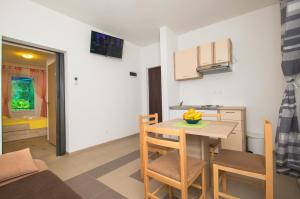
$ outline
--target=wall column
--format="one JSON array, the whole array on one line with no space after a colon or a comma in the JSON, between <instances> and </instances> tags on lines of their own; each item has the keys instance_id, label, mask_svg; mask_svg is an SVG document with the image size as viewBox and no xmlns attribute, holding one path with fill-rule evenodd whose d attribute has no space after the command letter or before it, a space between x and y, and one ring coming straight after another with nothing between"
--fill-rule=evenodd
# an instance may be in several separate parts
<instances>
[{"instance_id":1,"label":"wall column","mask_svg":"<svg viewBox=\"0 0 300 199\"><path fill-rule=\"evenodd\" d=\"M174 69L173 54L177 49L177 36L172 30L165 26L160 28L160 44L161 70L162 92L162 105L163 121L165 121L169 119L169 107L174 105L179 104L179 87L178 82L174 80Z\"/></svg>"}]
</instances>

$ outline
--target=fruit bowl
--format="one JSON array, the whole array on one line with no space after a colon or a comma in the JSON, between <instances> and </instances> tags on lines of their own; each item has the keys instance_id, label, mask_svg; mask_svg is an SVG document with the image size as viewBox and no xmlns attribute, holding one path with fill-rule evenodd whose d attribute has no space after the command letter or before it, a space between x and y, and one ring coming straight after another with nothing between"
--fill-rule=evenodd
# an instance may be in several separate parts
<instances>
[{"instance_id":1,"label":"fruit bowl","mask_svg":"<svg viewBox=\"0 0 300 199\"><path fill-rule=\"evenodd\" d=\"M201 120L199 119L197 120L184 120L189 124L196 124Z\"/></svg>"},{"instance_id":2,"label":"fruit bowl","mask_svg":"<svg viewBox=\"0 0 300 199\"><path fill-rule=\"evenodd\" d=\"M197 111L193 108L189 108L191 109L187 109L189 110L183 114L183 119L189 124L196 124L200 121L202 117L202 113Z\"/></svg>"}]
</instances>

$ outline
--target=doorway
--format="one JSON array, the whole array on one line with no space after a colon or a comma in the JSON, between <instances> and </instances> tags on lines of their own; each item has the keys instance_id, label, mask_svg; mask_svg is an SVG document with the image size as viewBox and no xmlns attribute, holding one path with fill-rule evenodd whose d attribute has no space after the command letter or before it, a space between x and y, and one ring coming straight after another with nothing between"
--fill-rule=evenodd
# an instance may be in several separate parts
<instances>
[{"instance_id":1,"label":"doorway","mask_svg":"<svg viewBox=\"0 0 300 199\"><path fill-rule=\"evenodd\" d=\"M63 54L42 48L36 47L30 45L12 42L3 39L2 42L2 138L2 148L3 153L10 152L26 148L30 148L33 156L40 159L58 155L64 155L66 151L65 136L64 83L64 63Z\"/></svg>"},{"instance_id":2,"label":"doorway","mask_svg":"<svg viewBox=\"0 0 300 199\"><path fill-rule=\"evenodd\" d=\"M149 114L159 113L158 114L158 121L161 122L162 122L162 98L161 79L161 67L159 66L157 67L149 68L148 71L148 78L149 98Z\"/></svg>"}]
</instances>

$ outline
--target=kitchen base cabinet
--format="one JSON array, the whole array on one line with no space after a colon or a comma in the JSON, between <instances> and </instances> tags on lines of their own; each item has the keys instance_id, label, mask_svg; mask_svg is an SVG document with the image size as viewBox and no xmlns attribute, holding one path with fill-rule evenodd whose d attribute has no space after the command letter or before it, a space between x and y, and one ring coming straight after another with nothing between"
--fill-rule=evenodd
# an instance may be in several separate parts
<instances>
[{"instance_id":1,"label":"kitchen base cabinet","mask_svg":"<svg viewBox=\"0 0 300 199\"><path fill-rule=\"evenodd\" d=\"M229 136L227 139L222 139L221 144L222 149L227 149L246 152L246 111L245 107L223 107L219 109L219 113L221 114L221 120L226 121L231 121L238 122L238 124L234 130Z\"/></svg>"}]
</instances>

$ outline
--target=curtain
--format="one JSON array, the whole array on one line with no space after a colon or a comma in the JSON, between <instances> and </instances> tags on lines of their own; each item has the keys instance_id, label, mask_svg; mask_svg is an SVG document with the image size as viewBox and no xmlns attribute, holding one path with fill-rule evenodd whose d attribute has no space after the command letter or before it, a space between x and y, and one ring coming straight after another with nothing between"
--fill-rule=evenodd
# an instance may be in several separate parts
<instances>
[{"instance_id":1,"label":"curtain","mask_svg":"<svg viewBox=\"0 0 300 199\"><path fill-rule=\"evenodd\" d=\"M46 117L47 116L47 112L46 95L46 80L45 71L36 69L30 69L30 77L34 78L33 79L34 84L35 92L42 100L41 109L41 115L42 117Z\"/></svg>"},{"instance_id":2,"label":"curtain","mask_svg":"<svg viewBox=\"0 0 300 199\"><path fill-rule=\"evenodd\" d=\"M279 110L279 116L276 134L276 168L278 173L293 176L300 179L300 135L297 116L296 108L295 85L295 81L296 75L300 73L300 0L281 0L281 14L282 36L281 34L282 42L282 70L286 80L287 84L281 106Z\"/></svg>"},{"instance_id":3,"label":"curtain","mask_svg":"<svg viewBox=\"0 0 300 199\"><path fill-rule=\"evenodd\" d=\"M8 105L9 99L8 85L9 77L8 79L9 75L8 70L6 66L3 66L2 69L2 114L5 116L9 116L9 109Z\"/></svg>"},{"instance_id":4,"label":"curtain","mask_svg":"<svg viewBox=\"0 0 300 199\"><path fill-rule=\"evenodd\" d=\"M23 76L30 77L33 79L35 91L36 95L42 99L41 110L41 114L39 114L43 117L47 117L47 113L46 92L47 92L46 85L46 74L44 70L25 68L21 67L9 66L4 66L6 65L2 66L2 114L11 117L9 109L10 104L9 103L11 100L11 79L14 75L14 77L18 77Z\"/></svg>"},{"instance_id":5,"label":"curtain","mask_svg":"<svg viewBox=\"0 0 300 199\"><path fill-rule=\"evenodd\" d=\"M9 117L12 115L10 115L9 106L10 106L9 102L11 102L11 77L14 76L24 76L28 75L28 72L24 69L20 67L15 67L7 66L3 65L2 68L2 114Z\"/></svg>"}]
</instances>

